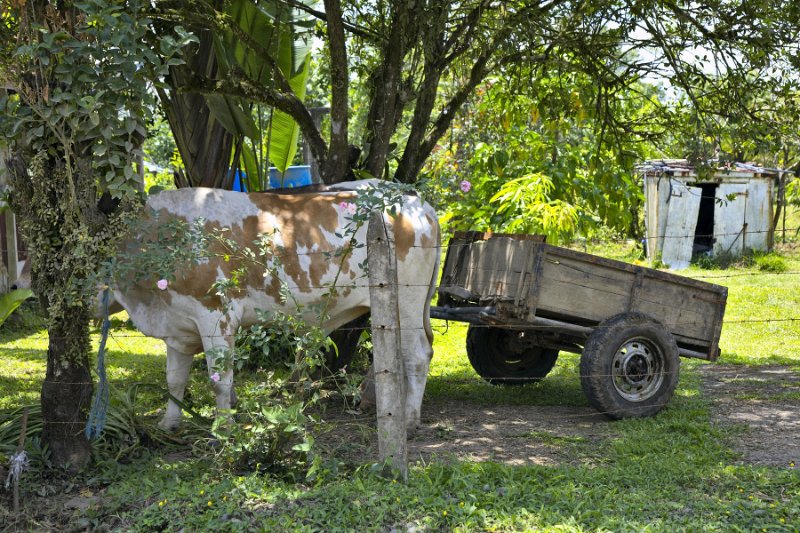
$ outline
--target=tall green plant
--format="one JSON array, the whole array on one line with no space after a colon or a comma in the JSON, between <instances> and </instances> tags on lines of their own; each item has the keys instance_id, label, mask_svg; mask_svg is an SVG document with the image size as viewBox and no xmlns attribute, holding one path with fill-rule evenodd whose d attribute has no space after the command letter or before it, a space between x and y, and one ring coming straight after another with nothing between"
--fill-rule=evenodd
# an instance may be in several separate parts
<instances>
[{"instance_id":1,"label":"tall green plant","mask_svg":"<svg viewBox=\"0 0 800 533\"><path fill-rule=\"evenodd\" d=\"M254 83L267 87L277 87L292 92L301 101L305 98L306 86L310 70L311 34L314 24L308 15L281 2L244 0L235 0L226 6L228 25L214 35L215 52L222 77L235 76L241 73ZM210 93L206 98L213 116L232 134L236 137L242 165L248 178L249 191L266 189L270 162L282 173L291 164L296 153L300 129L296 122L286 113L261 104L253 104L245 98ZM304 3L313 8L316 1ZM282 74L276 77L276 70Z\"/></svg>"}]
</instances>

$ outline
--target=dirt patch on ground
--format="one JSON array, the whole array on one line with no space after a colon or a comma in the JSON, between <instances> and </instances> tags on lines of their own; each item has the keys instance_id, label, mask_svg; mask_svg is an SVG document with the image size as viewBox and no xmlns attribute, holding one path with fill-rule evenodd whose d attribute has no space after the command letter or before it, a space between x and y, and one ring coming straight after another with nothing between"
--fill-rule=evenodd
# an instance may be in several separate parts
<instances>
[{"instance_id":1,"label":"dirt patch on ground","mask_svg":"<svg viewBox=\"0 0 800 533\"><path fill-rule=\"evenodd\" d=\"M542 406L479 406L450 402L428 405L427 414L422 418L423 425L409 444L409 458L428 459L434 456L450 455L473 461L495 461L512 465L529 464L556 464L570 461L569 449L574 445L601 440L609 420L588 407Z\"/></svg>"},{"instance_id":2,"label":"dirt patch on ground","mask_svg":"<svg viewBox=\"0 0 800 533\"><path fill-rule=\"evenodd\" d=\"M614 435L614 423L590 407L502 405L484 406L445 400L426 401L423 406L422 426L409 442L409 460L443 460L494 461L512 465L586 463L597 444ZM711 414L713 423L740 426L742 431L734 435L732 444L746 463L779 466L800 465L800 377L786 366L705 365L699 368L702 379L702 393L712 401ZM338 457L358 463L377 459L377 440L374 429L374 412L329 412L325 419L332 423L330 433L322 437L321 443ZM573 453L580 447L581 454Z\"/></svg>"},{"instance_id":3,"label":"dirt patch on ground","mask_svg":"<svg viewBox=\"0 0 800 533\"><path fill-rule=\"evenodd\" d=\"M613 422L589 407L504 405L484 406L446 401L427 401L423 406L422 425L408 443L409 461L451 460L492 461L513 465L536 464L566 464L575 460L574 448L602 440L607 434L606 427ZM343 440L348 444L333 451L340 457L361 462L376 458L377 445L373 422L374 412L345 415L331 413L327 420L334 423L332 431L321 440L327 446Z\"/></svg>"},{"instance_id":4,"label":"dirt patch on ground","mask_svg":"<svg viewBox=\"0 0 800 533\"><path fill-rule=\"evenodd\" d=\"M712 401L712 417L715 423L741 425L745 430L734 438L734 446L743 456L746 463L776 466L786 466L790 464L800 464L800 378L790 367L775 365L756 366L732 365L707 365L699 368L703 381L703 391Z\"/></svg>"}]
</instances>

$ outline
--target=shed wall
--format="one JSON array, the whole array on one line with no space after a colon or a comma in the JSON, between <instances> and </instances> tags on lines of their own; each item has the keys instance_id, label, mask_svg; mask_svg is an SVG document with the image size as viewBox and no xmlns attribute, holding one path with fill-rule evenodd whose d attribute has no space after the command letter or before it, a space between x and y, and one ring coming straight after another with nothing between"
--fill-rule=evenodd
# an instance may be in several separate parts
<instances>
[{"instance_id":1,"label":"shed wall","mask_svg":"<svg viewBox=\"0 0 800 533\"><path fill-rule=\"evenodd\" d=\"M671 177L664 174L647 174L644 181L647 236L647 254L652 261L658 258L674 268L686 268L685 256L691 254L692 239L688 235L696 223L699 206L676 197L675 192L690 190L699 191L690 186L708 183L717 184L714 205L714 254L726 252L739 255L748 250L769 250L771 241L771 230L773 183L773 177L734 172L699 182L696 175L689 173ZM680 242L671 242L665 247L665 237L670 228L683 229L687 234ZM680 237L671 234L670 238Z\"/></svg>"}]
</instances>

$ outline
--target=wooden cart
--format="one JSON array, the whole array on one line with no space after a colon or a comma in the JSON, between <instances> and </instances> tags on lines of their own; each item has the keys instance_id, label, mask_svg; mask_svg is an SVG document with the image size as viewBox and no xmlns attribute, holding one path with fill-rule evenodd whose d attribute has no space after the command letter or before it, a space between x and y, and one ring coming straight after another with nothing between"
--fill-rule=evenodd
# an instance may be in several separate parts
<instances>
[{"instance_id":1,"label":"wooden cart","mask_svg":"<svg viewBox=\"0 0 800 533\"><path fill-rule=\"evenodd\" d=\"M522 384L543 379L555 363L560 350L581 354L581 383L591 405L612 418L647 416L657 413L670 399L677 383L681 356L714 361L719 356L719 340L727 295L725 287L546 244L542 236L472 233L458 233L450 240L438 294L438 305L432 309L432 317L470 322L466 347L470 363L483 378L494 384Z\"/></svg>"}]
</instances>

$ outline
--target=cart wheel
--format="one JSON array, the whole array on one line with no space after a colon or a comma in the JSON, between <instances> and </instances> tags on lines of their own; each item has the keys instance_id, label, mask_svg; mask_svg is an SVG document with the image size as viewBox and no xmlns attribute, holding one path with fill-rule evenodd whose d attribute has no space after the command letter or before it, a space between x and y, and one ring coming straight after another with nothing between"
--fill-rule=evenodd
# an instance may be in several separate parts
<instances>
[{"instance_id":1,"label":"cart wheel","mask_svg":"<svg viewBox=\"0 0 800 533\"><path fill-rule=\"evenodd\" d=\"M587 340L580 362L581 383L590 404L601 412L614 419L651 416L659 411L670 401L678 381L680 361L675 340L662 324L646 315L638 313L624 313L602 322Z\"/></svg>"},{"instance_id":2,"label":"cart wheel","mask_svg":"<svg viewBox=\"0 0 800 533\"><path fill-rule=\"evenodd\" d=\"M492 384L513 385L521 385L538 381L545 377L553 367L558 357L558 350L544 348L526 342L523 332L494 327L478 326L469 326L466 345L469 360L473 368L483 379Z\"/></svg>"}]
</instances>

